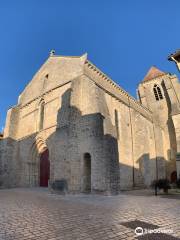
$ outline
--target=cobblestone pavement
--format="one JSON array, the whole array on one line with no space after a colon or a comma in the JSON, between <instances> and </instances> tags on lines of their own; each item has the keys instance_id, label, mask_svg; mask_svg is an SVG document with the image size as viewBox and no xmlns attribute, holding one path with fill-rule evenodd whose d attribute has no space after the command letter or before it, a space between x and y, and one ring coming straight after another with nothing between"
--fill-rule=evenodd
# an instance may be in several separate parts
<instances>
[{"instance_id":1,"label":"cobblestone pavement","mask_svg":"<svg viewBox=\"0 0 180 240\"><path fill-rule=\"evenodd\" d=\"M144 194L143 196L131 193L123 193L117 196L80 195L73 195L63 196L51 194L45 189L36 188L38 189L20 189L0 190L0 240L27 240L31 239L36 240L83 240L96 240L143 239L179 239L180 235L180 199L162 198ZM158 225L158 229L162 229L174 231L170 235L156 234L136 236L133 228L128 227L130 221L138 220L155 225Z\"/></svg>"}]
</instances>

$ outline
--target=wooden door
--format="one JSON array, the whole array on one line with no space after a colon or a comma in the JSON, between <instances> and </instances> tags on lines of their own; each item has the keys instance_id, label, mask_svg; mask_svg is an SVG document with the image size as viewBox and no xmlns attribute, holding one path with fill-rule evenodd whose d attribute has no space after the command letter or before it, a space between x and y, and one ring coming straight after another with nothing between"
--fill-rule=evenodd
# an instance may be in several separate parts
<instances>
[{"instance_id":1,"label":"wooden door","mask_svg":"<svg viewBox=\"0 0 180 240\"><path fill-rule=\"evenodd\" d=\"M49 152L47 148L41 155L40 158L40 186L43 187L48 187L48 182L50 175L50 167L49 156Z\"/></svg>"}]
</instances>

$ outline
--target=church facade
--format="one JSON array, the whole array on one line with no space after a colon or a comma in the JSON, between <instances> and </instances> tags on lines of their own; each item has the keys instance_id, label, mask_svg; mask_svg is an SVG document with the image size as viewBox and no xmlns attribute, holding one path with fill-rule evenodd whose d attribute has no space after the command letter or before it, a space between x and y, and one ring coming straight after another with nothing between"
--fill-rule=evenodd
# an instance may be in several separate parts
<instances>
[{"instance_id":1,"label":"church facade","mask_svg":"<svg viewBox=\"0 0 180 240\"><path fill-rule=\"evenodd\" d=\"M172 182L180 172L179 160L180 144L180 84L176 76L159 70L155 67L151 68L145 77L140 83L137 90L138 100L132 97L88 60L86 54L79 57L58 56L52 53L24 90L19 97L17 105L8 110L4 133L0 140L0 187L23 187L46 186L50 185L55 181L65 180L68 192L88 192L117 193L122 189L131 189L135 187L141 188L150 186L153 180L163 178L169 178Z\"/></svg>"}]
</instances>

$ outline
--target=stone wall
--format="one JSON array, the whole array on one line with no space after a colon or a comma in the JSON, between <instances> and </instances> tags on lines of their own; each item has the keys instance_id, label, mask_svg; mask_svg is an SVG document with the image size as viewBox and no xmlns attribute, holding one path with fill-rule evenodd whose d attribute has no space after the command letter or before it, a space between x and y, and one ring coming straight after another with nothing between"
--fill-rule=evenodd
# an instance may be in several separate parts
<instances>
[{"instance_id":1,"label":"stone wall","mask_svg":"<svg viewBox=\"0 0 180 240\"><path fill-rule=\"evenodd\" d=\"M96 89L89 86L87 86L91 94L91 98L89 98L89 106L87 101L82 101L85 107L85 111L89 110L92 112L100 112L104 117L104 136L108 135L112 137L117 144L118 150L118 156L120 176L120 183L121 189L128 188L135 186L141 187L144 185L149 186L156 177L156 152L154 140L155 138L154 134L153 123L131 105L131 101L129 101L129 106L116 97L113 96L96 84ZM95 82L88 77L83 77L83 83L85 86L85 82ZM115 120L115 110L118 115L118 129ZM84 87L84 94L87 94ZM120 131L117 134L117 129ZM164 172L164 169L160 170Z\"/></svg>"},{"instance_id":2,"label":"stone wall","mask_svg":"<svg viewBox=\"0 0 180 240\"><path fill-rule=\"evenodd\" d=\"M7 187L15 187L19 185L19 179L20 167L18 157L17 159L18 145L16 141L15 141L11 138L8 138L0 140L0 188Z\"/></svg>"}]
</instances>

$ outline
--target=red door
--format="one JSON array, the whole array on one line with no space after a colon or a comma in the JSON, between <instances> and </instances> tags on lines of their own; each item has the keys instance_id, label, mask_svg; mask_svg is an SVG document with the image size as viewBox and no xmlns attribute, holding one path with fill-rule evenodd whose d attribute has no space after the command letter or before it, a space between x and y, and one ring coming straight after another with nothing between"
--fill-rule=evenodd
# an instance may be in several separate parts
<instances>
[{"instance_id":1,"label":"red door","mask_svg":"<svg viewBox=\"0 0 180 240\"><path fill-rule=\"evenodd\" d=\"M47 148L41 155L40 158L40 186L43 187L48 187L48 182L50 175L50 167L49 156L49 152Z\"/></svg>"},{"instance_id":2,"label":"red door","mask_svg":"<svg viewBox=\"0 0 180 240\"><path fill-rule=\"evenodd\" d=\"M174 171L171 173L171 183L176 183L177 179L177 173L178 172Z\"/></svg>"}]
</instances>

